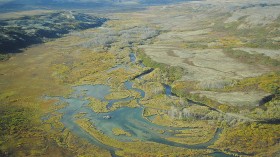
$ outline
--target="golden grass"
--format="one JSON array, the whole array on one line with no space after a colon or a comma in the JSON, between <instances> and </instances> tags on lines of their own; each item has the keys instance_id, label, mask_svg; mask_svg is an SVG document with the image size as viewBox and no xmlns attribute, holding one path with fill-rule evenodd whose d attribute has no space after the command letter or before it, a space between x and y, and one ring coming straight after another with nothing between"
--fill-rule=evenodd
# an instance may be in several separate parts
<instances>
[{"instance_id":1,"label":"golden grass","mask_svg":"<svg viewBox=\"0 0 280 157\"><path fill-rule=\"evenodd\" d=\"M91 97L87 99L91 102L87 105L95 112L98 113L102 113L110 111L106 108L106 107L108 103L109 102L103 102L95 98Z\"/></svg>"},{"instance_id":2,"label":"golden grass","mask_svg":"<svg viewBox=\"0 0 280 157\"><path fill-rule=\"evenodd\" d=\"M174 141L180 143L192 145L196 144L205 143L212 139L216 131L216 128L214 127L210 127L210 125L207 129L203 128L201 128L185 130L180 131L180 133L176 134L175 137L166 138L169 139L167 140Z\"/></svg>"},{"instance_id":3,"label":"golden grass","mask_svg":"<svg viewBox=\"0 0 280 157\"><path fill-rule=\"evenodd\" d=\"M168 145L159 144L151 142L124 142L118 141L107 136L101 133L85 119L79 119L81 120L77 120L77 123L87 132L103 143L110 146L120 149L116 151L116 155L123 156L160 156L164 155L181 156L193 156L210 153L210 150L194 150L175 147L167 146Z\"/></svg>"},{"instance_id":4,"label":"golden grass","mask_svg":"<svg viewBox=\"0 0 280 157\"><path fill-rule=\"evenodd\" d=\"M128 132L120 128L113 128L112 131L114 135L118 136L123 135L127 136L131 136L132 135Z\"/></svg>"},{"instance_id":5,"label":"golden grass","mask_svg":"<svg viewBox=\"0 0 280 157\"><path fill-rule=\"evenodd\" d=\"M241 124L237 126L233 127L229 127L225 128L222 134L217 142L216 141L213 147L221 149L227 149L231 151L241 152L257 154L258 153L266 152L267 155L273 152L268 151L271 150L270 147L273 147L278 144L278 141L280 137L280 125L275 125L263 124L254 123L250 124ZM278 146L278 150L279 152L279 148Z\"/></svg>"},{"instance_id":6,"label":"golden grass","mask_svg":"<svg viewBox=\"0 0 280 157\"><path fill-rule=\"evenodd\" d=\"M104 98L107 100L112 100L121 99L125 98L130 97L130 92L126 90L124 91L113 91L108 95Z\"/></svg>"}]
</instances>

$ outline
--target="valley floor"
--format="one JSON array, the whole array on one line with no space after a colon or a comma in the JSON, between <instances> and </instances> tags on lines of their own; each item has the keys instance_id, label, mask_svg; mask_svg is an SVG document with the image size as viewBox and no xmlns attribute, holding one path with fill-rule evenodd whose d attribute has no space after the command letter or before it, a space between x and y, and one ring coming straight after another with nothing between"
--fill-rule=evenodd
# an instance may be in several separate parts
<instances>
[{"instance_id":1,"label":"valley floor","mask_svg":"<svg viewBox=\"0 0 280 157\"><path fill-rule=\"evenodd\" d=\"M280 4L272 0L265 3L245 1L229 1L208 0L163 6L154 6L142 11L102 15L109 19L102 27L74 32L54 40L27 48L21 53L13 55L7 60L0 63L0 156L145 156L278 156L280 152L280 46L279 35Z\"/></svg>"}]
</instances>

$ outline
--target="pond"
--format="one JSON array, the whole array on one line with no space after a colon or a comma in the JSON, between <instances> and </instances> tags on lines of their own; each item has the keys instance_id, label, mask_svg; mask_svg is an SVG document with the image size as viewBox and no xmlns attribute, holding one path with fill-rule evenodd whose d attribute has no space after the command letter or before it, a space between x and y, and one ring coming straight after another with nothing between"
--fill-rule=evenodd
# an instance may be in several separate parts
<instances>
[{"instance_id":1,"label":"pond","mask_svg":"<svg viewBox=\"0 0 280 157\"><path fill-rule=\"evenodd\" d=\"M135 63L136 61L136 57L134 53L132 51L129 55L130 59L130 62Z\"/></svg>"},{"instance_id":2,"label":"pond","mask_svg":"<svg viewBox=\"0 0 280 157\"><path fill-rule=\"evenodd\" d=\"M172 96L172 89L170 85L164 84L163 85L163 86L165 90L165 94L168 96Z\"/></svg>"}]
</instances>

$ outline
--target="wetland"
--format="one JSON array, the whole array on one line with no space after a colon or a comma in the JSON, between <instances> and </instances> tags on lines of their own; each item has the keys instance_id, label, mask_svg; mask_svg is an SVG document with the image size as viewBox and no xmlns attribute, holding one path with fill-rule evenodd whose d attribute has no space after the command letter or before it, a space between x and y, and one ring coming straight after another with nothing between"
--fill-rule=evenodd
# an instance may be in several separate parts
<instances>
[{"instance_id":1,"label":"wetland","mask_svg":"<svg viewBox=\"0 0 280 157\"><path fill-rule=\"evenodd\" d=\"M0 64L0 156L98 156L102 157L115 156L211 156L215 157L238 156L280 156L280 124L280 92L279 23L280 9L277 0L268 0L265 5L260 1L232 1L228 3L217 0L195 1L180 1L173 3L168 0L158 4L153 1L105 1L110 7L102 11L91 9L95 2L89 3L87 9L77 7L81 5L86 8L85 2L76 2L77 8L73 6L62 11L51 5L42 9L39 2L33 6L41 10L13 12L2 14L0 42L1 59ZM63 1L53 3L60 7ZM129 9L122 10L117 7L124 6ZM73 5L70 1L66 5Z\"/></svg>"}]
</instances>

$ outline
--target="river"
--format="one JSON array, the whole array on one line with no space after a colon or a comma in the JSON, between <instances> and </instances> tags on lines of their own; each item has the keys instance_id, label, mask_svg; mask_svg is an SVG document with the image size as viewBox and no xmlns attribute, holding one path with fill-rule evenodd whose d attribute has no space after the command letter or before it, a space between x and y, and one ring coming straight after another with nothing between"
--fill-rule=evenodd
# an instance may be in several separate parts
<instances>
[{"instance_id":1,"label":"river","mask_svg":"<svg viewBox=\"0 0 280 157\"><path fill-rule=\"evenodd\" d=\"M179 147L194 149L210 149L207 147L211 145L218 139L221 129L217 129L215 134L211 140L205 143L193 145L182 144L167 140L168 137L174 137L174 133L179 130L191 129L193 128L180 128L163 126L152 123L142 116L144 106L139 103L139 100L145 97L145 91L133 87L133 81L127 80L124 84L126 90L133 90L137 92L141 95L141 98L128 97L123 99L107 100L105 97L110 94L111 88L110 86L100 84L94 85L89 85L73 86L73 93L68 97L48 97L48 99L57 99L61 102L67 103L68 105L58 111L63 114L61 121L64 125L68 129L78 136L87 140L91 143L107 150L111 152L112 156L115 156L115 150L117 149L102 143L82 129L79 125L74 122L78 119L76 115L80 113L84 113L84 116L78 118L87 118L95 127L106 135L110 137L124 142L137 140L148 141ZM122 107L107 113L95 113L88 105L90 102L86 99L89 97L93 97L103 102L107 102L107 109L109 109L117 102L128 102L135 99L137 100L139 107L134 108ZM118 136L114 135L112 131L113 128L120 128L131 134L131 136L120 135ZM211 149L216 153L208 154L212 156L230 156L215 149ZM167 97L172 95L170 86L164 84L165 89ZM135 64L136 57L130 53L131 62ZM110 115L110 119L103 118Z\"/></svg>"}]
</instances>

